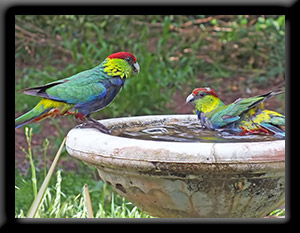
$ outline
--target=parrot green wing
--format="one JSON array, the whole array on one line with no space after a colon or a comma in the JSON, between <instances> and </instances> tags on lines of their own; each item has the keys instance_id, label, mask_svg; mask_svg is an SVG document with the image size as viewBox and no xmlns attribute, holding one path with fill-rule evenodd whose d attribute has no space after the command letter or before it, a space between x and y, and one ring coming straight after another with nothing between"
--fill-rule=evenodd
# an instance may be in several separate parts
<instances>
[{"instance_id":1,"label":"parrot green wing","mask_svg":"<svg viewBox=\"0 0 300 233\"><path fill-rule=\"evenodd\" d=\"M100 69L96 67L93 69L81 72L68 78L53 82L43 86L32 88L27 89L23 91L26 94L38 96L57 101L64 102L70 104L79 104L88 102L104 96L107 92L105 85L108 76Z\"/></svg>"},{"instance_id":2,"label":"parrot green wing","mask_svg":"<svg viewBox=\"0 0 300 233\"><path fill-rule=\"evenodd\" d=\"M207 116L210 120L210 122L214 128L220 128L239 120L240 119L242 114L246 112L252 108L257 106L258 105L265 99L265 95L261 96L259 96L248 98L238 99L233 103L225 106L221 106L216 109L213 111L207 114Z\"/></svg>"},{"instance_id":3,"label":"parrot green wing","mask_svg":"<svg viewBox=\"0 0 300 233\"><path fill-rule=\"evenodd\" d=\"M99 74L89 70L78 74L74 77L68 78L70 79L65 79L65 82L47 89L46 92L50 97L52 99L59 101L61 101L72 104L76 104L88 102L104 96L107 92L105 85L105 78Z\"/></svg>"}]
</instances>

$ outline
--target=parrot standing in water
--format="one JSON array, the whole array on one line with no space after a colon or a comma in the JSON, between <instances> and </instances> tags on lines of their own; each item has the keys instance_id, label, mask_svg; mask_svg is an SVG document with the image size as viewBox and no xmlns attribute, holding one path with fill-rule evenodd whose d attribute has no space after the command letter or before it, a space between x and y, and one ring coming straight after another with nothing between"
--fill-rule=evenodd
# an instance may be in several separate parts
<instances>
[{"instance_id":1,"label":"parrot standing in water","mask_svg":"<svg viewBox=\"0 0 300 233\"><path fill-rule=\"evenodd\" d=\"M15 128L22 126L22 125L40 121L47 117L54 117L57 115L76 115L74 117L86 122L80 127L84 128L89 127L95 128L102 132L106 133L110 132L105 126L90 117L90 114L104 108L111 103L125 83L125 80L130 77L132 73L138 74L140 69L140 68L135 56L127 52L118 52L109 56L99 65L89 70L83 71L70 77L49 83L45 85L37 87L29 88L22 90L23 93L30 95L42 97L41 101L31 110L23 115L15 119Z\"/></svg>"},{"instance_id":2,"label":"parrot standing in water","mask_svg":"<svg viewBox=\"0 0 300 233\"><path fill-rule=\"evenodd\" d=\"M208 129L226 131L238 135L262 134L273 135L281 138L285 137L285 116L277 112L264 109L263 102L264 101L274 96L283 92L283 91L274 92L272 91L262 95L248 98L240 98L230 104L226 105L220 100L215 92L211 88L208 87L204 88L195 88L192 92L186 99L186 103L190 103L195 106L197 115L202 125Z\"/></svg>"}]
</instances>

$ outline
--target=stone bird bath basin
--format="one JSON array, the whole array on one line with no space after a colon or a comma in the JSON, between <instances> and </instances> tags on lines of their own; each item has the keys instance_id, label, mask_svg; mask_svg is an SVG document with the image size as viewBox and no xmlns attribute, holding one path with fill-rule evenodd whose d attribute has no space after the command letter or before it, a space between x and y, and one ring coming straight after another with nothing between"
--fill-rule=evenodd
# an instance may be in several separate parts
<instances>
[{"instance_id":1,"label":"stone bird bath basin","mask_svg":"<svg viewBox=\"0 0 300 233\"><path fill-rule=\"evenodd\" d=\"M109 184L119 193L141 209L153 216L159 217L204 218L251 218L264 217L271 211L277 208L285 202L285 141L281 140L257 142L243 142L235 143L169 142L134 139L108 135L93 129L78 129L74 128L67 134L66 147L69 154L87 164L97 168L100 178ZM196 121L196 115L158 115L109 119L100 121L107 127L121 127L139 124L146 124L176 120L176 121L187 120Z\"/></svg>"}]
</instances>

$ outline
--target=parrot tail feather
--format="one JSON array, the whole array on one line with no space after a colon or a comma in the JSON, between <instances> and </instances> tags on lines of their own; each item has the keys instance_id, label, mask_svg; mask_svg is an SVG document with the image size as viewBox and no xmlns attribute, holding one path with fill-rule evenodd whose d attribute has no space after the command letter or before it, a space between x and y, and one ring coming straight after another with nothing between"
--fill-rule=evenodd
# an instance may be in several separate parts
<instances>
[{"instance_id":1,"label":"parrot tail feather","mask_svg":"<svg viewBox=\"0 0 300 233\"><path fill-rule=\"evenodd\" d=\"M54 106L54 101L49 100L45 99L42 99L33 109L26 113L15 119L15 129L19 128L20 127L25 124L27 124L33 122L37 122L41 120L50 115L54 111L49 111L52 110L57 106Z\"/></svg>"},{"instance_id":2,"label":"parrot tail feather","mask_svg":"<svg viewBox=\"0 0 300 233\"><path fill-rule=\"evenodd\" d=\"M285 136L285 131L284 131L280 128L268 123L261 123L262 128L263 127L274 134L273 136L280 138L284 138Z\"/></svg>"},{"instance_id":3,"label":"parrot tail feather","mask_svg":"<svg viewBox=\"0 0 300 233\"><path fill-rule=\"evenodd\" d=\"M38 122L42 120L47 117L54 117L58 115L64 115L66 114L71 115L76 114L75 116L81 117L80 118L80 119L84 117L79 113L75 113L69 110L74 106L65 103L47 99L42 99L32 110L22 115L16 119L15 120L15 129L21 127L22 125L34 122Z\"/></svg>"},{"instance_id":4,"label":"parrot tail feather","mask_svg":"<svg viewBox=\"0 0 300 233\"><path fill-rule=\"evenodd\" d=\"M30 111L22 115L16 119L15 120L15 129L16 129L26 124L30 123L34 121L38 121L45 117L41 117L50 111L50 109L48 109L41 111L35 107Z\"/></svg>"}]
</instances>

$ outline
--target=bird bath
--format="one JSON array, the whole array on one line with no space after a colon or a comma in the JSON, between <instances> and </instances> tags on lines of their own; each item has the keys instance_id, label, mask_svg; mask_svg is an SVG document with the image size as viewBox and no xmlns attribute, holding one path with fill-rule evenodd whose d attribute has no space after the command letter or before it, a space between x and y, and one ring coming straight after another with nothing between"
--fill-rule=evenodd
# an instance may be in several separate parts
<instances>
[{"instance_id":1,"label":"bird bath","mask_svg":"<svg viewBox=\"0 0 300 233\"><path fill-rule=\"evenodd\" d=\"M273 210L277 208L285 202L285 140L276 140L256 142L180 142L145 140L129 138L104 134L94 129L87 129L74 128L67 134L66 149L71 156L81 160L87 164L97 168L100 178L113 187L116 191L141 209L153 216L159 217L204 218L254 218L263 217ZM130 117L100 120L106 127L117 129L170 122L190 121L196 122L198 118L194 115L159 115L151 116Z\"/></svg>"}]
</instances>

